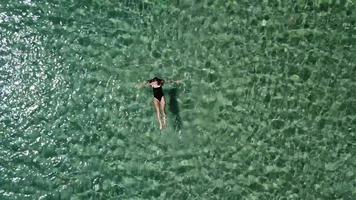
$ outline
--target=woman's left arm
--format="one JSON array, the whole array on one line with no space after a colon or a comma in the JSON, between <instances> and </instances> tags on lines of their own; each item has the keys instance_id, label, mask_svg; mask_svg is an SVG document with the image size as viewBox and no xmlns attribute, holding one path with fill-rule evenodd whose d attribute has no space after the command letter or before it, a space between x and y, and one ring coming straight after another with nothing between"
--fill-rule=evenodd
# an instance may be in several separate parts
<instances>
[{"instance_id":1,"label":"woman's left arm","mask_svg":"<svg viewBox=\"0 0 356 200\"><path fill-rule=\"evenodd\" d=\"M178 84L182 83L182 80L178 80L174 81L173 80L169 80L165 82L168 83L174 83Z\"/></svg>"}]
</instances>

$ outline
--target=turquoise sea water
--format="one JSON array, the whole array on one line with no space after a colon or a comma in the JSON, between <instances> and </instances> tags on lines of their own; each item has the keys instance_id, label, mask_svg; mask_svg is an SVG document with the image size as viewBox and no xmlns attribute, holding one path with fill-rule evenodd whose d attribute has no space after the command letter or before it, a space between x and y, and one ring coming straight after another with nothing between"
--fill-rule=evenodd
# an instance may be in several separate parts
<instances>
[{"instance_id":1,"label":"turquoise sea water","mask_svg":"<svg viewBox=\"0 0 356 200\"><path fill-rule=\"evenodd\" d=\"M356 58L356 2L349 0L287 1L249 1L177 0L173 1L135 0L92 0L84 1L62 0L41 1L29 0L1 0L0 5L0 199L106 199L244 199L248 200L279 199L331 199L356 200ZM151 89L136 89L134 85L156 76L169 80L185 80L184 84L178 85L167 84L164 89L167 100L168 128L161 132L155 117Z\"/></svg>"}]
</instances>

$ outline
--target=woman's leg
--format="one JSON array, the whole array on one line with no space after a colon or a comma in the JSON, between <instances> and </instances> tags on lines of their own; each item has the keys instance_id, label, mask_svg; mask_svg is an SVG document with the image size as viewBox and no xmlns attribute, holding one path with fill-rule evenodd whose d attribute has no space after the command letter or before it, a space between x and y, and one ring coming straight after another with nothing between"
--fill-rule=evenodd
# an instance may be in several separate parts
<instances>
[{"instance_id":1,"label":"woman's leg","mask_svg":"<svg viewBox=\"0 0 356 200\"><path fill-rule=\"evenodd\" d=\"M160 102L156 99L154 98L153 102L154 100L154 102L156 113L157 118L160 126L160 129L162 129L162 124L160 114Z\"/></svg>"},{"instance_id":2,"label":"woman's leg","mask_svg":"<svg viewBox=\"0 0 356 200\"><path fill-rule=\"evenodd\" d=\"M166 105L165 97L163 96L160 102L160 107L162 112L163 118L163 125L165 128L166 124L166 113L165 109Z\"/></svg>"}]
</instances>

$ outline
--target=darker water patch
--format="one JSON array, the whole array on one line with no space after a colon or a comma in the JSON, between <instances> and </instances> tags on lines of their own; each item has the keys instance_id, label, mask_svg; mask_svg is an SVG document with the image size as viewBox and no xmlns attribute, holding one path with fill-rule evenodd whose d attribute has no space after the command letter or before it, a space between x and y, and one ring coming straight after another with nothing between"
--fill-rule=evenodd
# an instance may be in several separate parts
<instances>
[{"instance_id":1,"label":"darker water patch","mask_svg":"<svg viewBox=\"0 0 356 200\"><path fill-rule=\"evenodd\" d=\"M177 99L178 94L178 90L177 88L173 88L168 90L168 94L170 98L169 99L169 103L168 107L170 112L173 114L174 128L175 131L180 131L182 128L182 121L180 115L180 111Z\"/></svg>"}]
</instances>

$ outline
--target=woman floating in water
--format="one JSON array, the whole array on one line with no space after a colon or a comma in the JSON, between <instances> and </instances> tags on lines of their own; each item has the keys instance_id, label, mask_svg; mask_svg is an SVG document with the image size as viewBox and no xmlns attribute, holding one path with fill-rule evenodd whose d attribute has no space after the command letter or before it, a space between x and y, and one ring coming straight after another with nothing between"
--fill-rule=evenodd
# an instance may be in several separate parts
<instances>
[{"instance_id":1,"label":"woman floating in water","mask_svg":"<svg viewBox=\"0 0 356 200\"><path fill-rule=\"evenodd\" d=\"M147 83L139 85L137 85L138 88L142 88L144 86L149 86L153 88L153 94L154 98L153 102L155 106L156 113L160 128L161 129L164 127L166 127L166 110L165 112L166 100L163 91L162 86L163 86L165 82L166 81L157 77L154 77L154 78L147 81ZM167 81L170 82L177 83L181 83L181 81ZM162 113L162 118L161 116Z\"/></svg>"}]
</instances>

